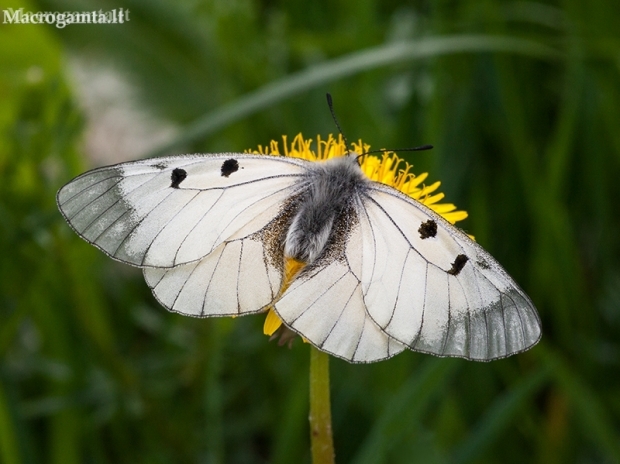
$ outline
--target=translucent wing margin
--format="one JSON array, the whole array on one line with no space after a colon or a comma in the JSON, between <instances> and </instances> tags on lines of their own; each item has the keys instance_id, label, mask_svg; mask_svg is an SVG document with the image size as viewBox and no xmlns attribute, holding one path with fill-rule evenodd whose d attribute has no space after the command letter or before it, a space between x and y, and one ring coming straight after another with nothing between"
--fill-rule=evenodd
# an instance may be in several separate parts
<instances>
[{"instance_id":1,"label":"translucent wing margin","mask_svg":"<svg viewBox=\"0 0 620 464\"><path fill-rule=\"evenodd\" d=\"M96 169L83 174L66 185L58 192L57 203L66 220L82 238L99 248L114 259L139 267L172 267L197 261L213 251L232 235L244 236L261 229L274 217L284 201L295 192L295 185L304 171L304 161L289 158L231 153L214 155L195 155L144 160ZM253 223L254 230L247 230L246 224Z\"/></svg>"},{"instance_id":2,"label":"translucent wing margin","mask_svg":"<svg viewBox=\"0 0 620 464\"><path fill-rule=\"evenodd\" d=\"M363 213L360 213L360 226L363 243L361 282L365 305L369 315L383 332L413 350L443 356L463 357L471 360L486 361L505 357L525 350L537 343L541 336L540 319L531 301L499 264L485 251L457 228L426 207L390 188L376 183L365 195Z\"/></svg>"}]
</instances>

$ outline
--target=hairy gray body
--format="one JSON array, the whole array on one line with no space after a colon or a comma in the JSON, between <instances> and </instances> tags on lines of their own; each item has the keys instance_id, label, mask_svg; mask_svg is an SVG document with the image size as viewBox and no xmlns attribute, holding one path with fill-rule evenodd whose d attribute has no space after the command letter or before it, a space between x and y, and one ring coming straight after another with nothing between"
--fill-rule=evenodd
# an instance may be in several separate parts
<instances>
[{"instance_id":1,"label":"hairy gray body","mask_svg":"<svg viewBox=\"0 0 620 464\"><path fill-rule=\"evenodd\" d=\"M320 256L334 233L334 225L339 216L356 201L360 201L360 195L367 187L370 182L362 172L359 166L356 153L352 153L346 156L333 158L321 163L313 163L308 169L307 173L306 188L301 192L300 204L290 226L285 241L285 255L310 264Z\"/></svg>"}]
</instances>

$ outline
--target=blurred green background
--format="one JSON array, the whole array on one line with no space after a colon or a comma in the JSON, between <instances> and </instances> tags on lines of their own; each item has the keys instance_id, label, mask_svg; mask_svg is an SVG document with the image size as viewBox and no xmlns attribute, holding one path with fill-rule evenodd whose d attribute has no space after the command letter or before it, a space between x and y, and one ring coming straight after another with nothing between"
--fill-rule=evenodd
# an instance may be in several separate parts
<instances>
[{"instance_id":1,"label":"blurred green background","mask_svg":"<svg viewBox=\"0 0 620 464\"><path fill-rule=\"evenodd\" d=\"M168 313L155 302L138 270L112 261L74 235L55 208L56 189L87 168L162 153L239 151L302 131L307 138L336 131L325 102L326 91L333 93L336 112L348 139L362 138L374 148L434 144L434 151L404 155L418 172L430 171L429 181L441 180L448 199L471 214L461 225L490 251L532 297L543 320L544 338L534 349L509 359L483 364L408 352L375 365L350 365L334 358L331 364L335 446L339 463L619 463L620 454L620 3L614 0L499 1L303 0L63 1L5 1L2 7L31 11L85 11L128 7L131 21L120 25L0 25L0 462L5 463L302 463L310 461L307 418L309 347L297 341L291 351L268 342L262 334L263 317L199 320Z\"/></svg>"}]
</instances>

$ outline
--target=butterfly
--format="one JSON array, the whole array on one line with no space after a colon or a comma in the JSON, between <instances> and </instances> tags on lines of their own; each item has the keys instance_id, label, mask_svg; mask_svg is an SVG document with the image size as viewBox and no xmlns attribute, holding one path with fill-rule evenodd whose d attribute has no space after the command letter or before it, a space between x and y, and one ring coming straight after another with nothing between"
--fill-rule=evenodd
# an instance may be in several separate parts
<instances>
[{"instance_id":1,"label":"butterfly","mask_svg":"<svg viewBox=\"0 0 620 464\"><path fill-rule=\"evenodd\" d=\"M319 349L351 362L371 362L387 359L407 349L438 355L485 361L507 357L532 347L541 337L541 322L532 302L494 258L468 236L427 207L387 185L369 180L360 170L359 155L352 153L320 162L280 156L229 153L148 159L95 169L77 177L59 190L56 201L65 219L81 237L117 261L142 268L147 283L157 300L170 311L197 317L246 315L273 309L286 326Z\"/></svg>"}]
</instances>

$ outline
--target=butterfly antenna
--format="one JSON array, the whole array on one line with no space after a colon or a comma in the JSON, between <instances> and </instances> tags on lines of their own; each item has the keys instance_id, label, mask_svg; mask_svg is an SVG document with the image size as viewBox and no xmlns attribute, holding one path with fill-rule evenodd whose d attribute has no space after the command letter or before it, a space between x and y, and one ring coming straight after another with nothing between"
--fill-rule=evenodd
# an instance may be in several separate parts
<instances>
[{"instance_id":1,"label":"butterfly antenna","mask_svg":"<svg viewBox=\"0 0 620 464\"><path fill-rule=\"evenodd\" d=\"M406 148L394 149L382 149L374 150L361 154L357 157L359 162L360 158L367 155L377 153L395 152L410 151L421 151L433 149L433 145L427 144L422 146Z\"/></svg>"},{"instance_id":2,"label":"butterfly antenna","mask_svg":"<svg viewBox=\"0 0 620 464\"><path fill-rule=\"evenodd\" d=\"M327 103L331 114L337 128L344 141L347 154L349 154L349 150L348 143L346 137L345 137L335 114L332 97L330 93L326 93Z\"/></svg>"},{"instance_id":3,"label":"butterfly antenna","mask_svg":"<svg viewBox=\"0 0 620 464\"><path fill-rule=\"evenodd\" d=\"M382 149L370 151L359 155L357 159L359 163L360 158L367 155L375 153L395 152L408 151L421 151L433 149L432 145L427 144L422 146L406 148L398 149ZM346 150L348 155L350 153L348 143L346 138L344 135L340 125L338 121L334 110L332 97L330 93L326 93L326 97L328 106L333 119L335 124L338 129L339 133L344 141Z\"/></svg>"}]
</instances>

